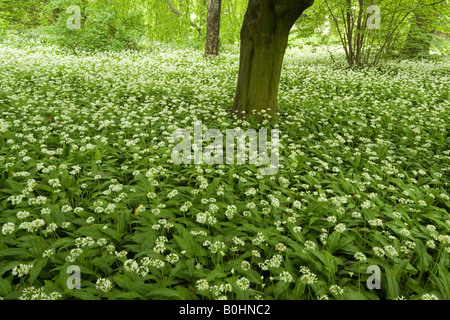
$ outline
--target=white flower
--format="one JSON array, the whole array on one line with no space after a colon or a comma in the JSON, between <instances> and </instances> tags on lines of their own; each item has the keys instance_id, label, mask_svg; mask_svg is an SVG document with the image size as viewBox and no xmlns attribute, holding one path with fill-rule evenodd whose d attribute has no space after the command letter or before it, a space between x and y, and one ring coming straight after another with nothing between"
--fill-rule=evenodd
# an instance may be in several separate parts
<instances>
[{"instance_id":1,"label":"white flower","mask_svg":"<svg viewBox=\"0 0 450 320\"><path fill-rule=\"evenodd\" d=\"M383 226L383 223L381 219L374 219L372 220L368 220L368 223L372 226Z\"/></svg>"},{"instance_id":2,"label":"white flower","mask_svg":"<svg viewBox=\"0 0 450 320\"><path fill-rule=\"evenodd\" d=\"M15 267L12 269L12 273L13 275L18 277L22 277L25 275L27 275L33 266L33 264L19 264L19 265Z\"/></svg>"},{"instance_id":3,"label":"white flower","mask_svg":"<svg viewBox=\"0 0 450 320\"><path fill-rule=\"evenodd\" d=\"M316 275L315 274L311 272L309 268L305 266L301 266L300 269L300 273L302 273L302 275L300 278L301 281L305 284L311 284L315 283L318 279Z\"/></svg>"},{"instance_id":4,"label":"white flower","mask_svg":"<svg viewBox=\"0 0 450 320\"><path fill-rule=\"evenodd\" d=\"M373 250L375 255L378 257L383 257L385 253L384 251L385 250L379 247L373 247L372 250Z\"/></svg>"},{"instance_id":5,"label":"white flower","mask_svg":"<svg viewBox=\"0 0 450 320\"><path fill-rule=\"evenodd\" d=\"M286 246L282 243L280 243L276 245L275 248L276 251L282 252L286 250Z\"/></svg>"},{"instance_id":6,"label":"white flower","mask_svg":"<svg viewBox=\"0 0 450 320\"><path fill-rule=\"evenodd\" d=\"M337 222L337 218L334 216L328 216L327 219L327 221L333 223L333 224Z\"/></svg>"},{"instance_id":7,"label":"white flower","mask_svg":"<svg viewBox=\"0 0 450 320\"><path fill-rule=\"evenodd\" d=\"M339 233L343 233L346 229L346 225L342 223L338 223L340 224L336 225L335 230Z\"/></svg>"},{"instance_id":8,"label":"white flower","mask_svg":"<svg viewBox=\"0 0 450 320\"><path fill-rule=\"evenodd\" d=\"M285 271L283 271L280 275L280 280L288 283L293 282L293 278L291 274L289 272Z\"/></svg>"},{"instance_id":9,"label":"white flower","mask_svg":"<svg viewBox=\"0 0 450 320\"><path fill-rule=\"evenodd\" d=\"M9 223L5 223L2 227L2 234L4 235L8 235L13 233L15 229L15 224L11 222L7 222Z\"/></svg>"},{"instance_id":10,"label":"white flower","mask_svg":"<svg viewBox=\"0 0 450 320\"><path fill-rule=\"evenodd\" d=\"M398 256L398 252L397 251L392 245L387 245L389 246L385 246L384 249L387 254L392 257L394 257Z\"/></svg>"},{"instance_id":11,"label":"white flower","mask_svg":"<svg viewBox=\"0 0 450 320\"><path fill-rule=\"evenodd\" d=\"M356 254L355 252L354 258L359 261L364 261L366 260L366 256L361 252L357 252Z\"/></svg>"},{"instance_id":12,"label":"white flower","mask_svg":"<svg viewBox=\"0 0 450 320\"><path fill-rule=\"evenodd\" d=\"M196 286L199 291L205 291L209 289L209 285L208 281L204 279L201 279L196 282L197 286Z\"/></svg>"},{"instance_id":13,"label":"white flower","mask_svg":"<svg viewBox=\"0 0 450 320\"><path fill-rule=\"evenodd\" d=\"M410 231L404 228L401 230L400 229L400 234L401 234L405 236L410 236Z\"/></svg>"},{"instance_id":14,"label":"white flower","mask_svg":"<svg viewBox=\"0 0 450 320\"><path fill-rule=\"evenodd\" d=\"M427 204L424 200L419 200L418 203L419 205L424 207L428 205Z\"/></svg>"},{"instance_id":15,"label":"white flower","mask_svg":"<svg viewBox=\"0 0 450 320\"><path fill-rule=\"evenodd\" d=\"M96 289L97 289L105 293L109 292L112 288L113 285L111 281L105 278L98 278L96 282Z\"/></svg>"},{"instance_id":16,"label":"white flower","mask_svg":"<svg viewBox=\"0 0 450 320\"><path fill-rule=\"evenodd\" d=\"M370 208L371 206L371 202L368 200L367 200L361 204L361 207L364 208Z\"/></svg>"},{"instance_id":17,"label":"white flower","mask_svg":"<svg viewBox=\"0 0 450 320\"><path fill-rule=\"evenodd\" d=\"M30 213L26 211L19 211L16 215L18 219L21 219L22 220L26 218L30 215Z\"/></svg>"},{"instance_id":18,"label":"white flower","mask_svg":"<svg viewBox=\"0 0 450 320\"><path fill-rule=\"evenodd\" d=\"M49 257L53 255L54 254L54 250L52 249L48 249L44 251L42 255L43 258Z\"/></svg>"},{"instance_id":19,"label":"white flower","mask_svg":"<svg viewBox=\"0 0 450 320\"><path fill-rule=\"evenodd\" d=\"M450 236L448 235L439 235L438 240L443 243L446 244L450 244Z\"/></svg>"},{"instance_id":20,"label":"white flower","mask_svg":"<svg viewBox=\"0 0 450 320\"><path fill-rule=\"evenodd\" d=\"M178 193L179 192L175 189L171 191L167 196L169 198L174 198Z\"/></svg>"},{"instance_id":21,"label":"white flower","mask_svg":"<svg viewBox=\"0 0 450 320\"><path fill-rule=\"evenodd\" d=\"M139 266L137 262L131 259L129 259L124 262L124 269L128 272L134 272L138 273L139 271Z\"/></svg>"},{"instance_id":22,"label":"white flower","mask_svg":"<svg viewBox=\"0 0 450 320\"><path fill-rule=\"evenodd\" d=\"M51 209L49 208L42 208L41 210L41 214L43 215L47 215L51 214Z\"/></svg>"},{"instance_id":23,"label":"white flower","mask_svg":"<svg viewBox=\"0 0 450 320\"><path fill-rule=\"evenodd\" d=\"M242 290L246 290L248 289L250 285L250 281L246 278L244 277L242 277L236 281L236 285Z\"/></svg>"},{"instance_id":24,"label":"white flower","mask_svg":"<svg viewBox=\"0 0 450 320\"><path fill-rule=\"evenodd\" d=\"M241 268L245 271L249 270L251 266L251 265L248 261L244 260L241 263Z\"/></svg>"},{"instance_id":25,"label":"white flower","mask_svg":"<svg viewBox=\"0 0 450 320\"><path fill-rule=\"evenodd\" d=\"M32 287L23 288L22 290L22 294L19 298L19 300L58 300L62 298L62 294L58 292L53 292L49 293L49 294L44 291L44 287L38 288L31 286Z\"/></svg>"},{"instance_id":26,"label":"white flower","mask_svg":"<svg viewBox=\"0 0 450 320\"><path fill-rule=\"evenodd\" d=\"M305 249L307 250L311 250L316 248L316 244L313 242L309 240L308 239L305 243Z\"/></svg>"},{"instance_id":27,"label":"white flower","mask_svg":"<svg viewBox=\"0 0 450 320\"><path fill-rule=\"evenodd\" d=\"M332 285L329 289L330 292L334 295L339 296L343 295L344 291L342 288L337 285Z\"/></svg>"},{"instance_id":28,"label":"white flower","mask_svg":"<svg viewBox=\"0 0 450 320\"><path fill-rule=\"evenodd\" d=\"M302 205L300 201L296 200L293 202L293 207L299 209L303 206Z\"/></svg>"},{"instance_id":29,"label":"white flower","mask_svg":"<svg viewBox=\"0 0 450 320\"><path fill-rule=\"evenodd\" d=\"M167 261L172 264L174 264L178 262L179 261L179 257L178 255L174 253L170 253L170 254L166 256L166 261Z\"/></svg>"},{"instance_id":30,"label":"white flower","mask_svg":"<svg viewBox=\"0 0 450 320\"><path fill-rule=\"evenodd\" d=\"M432 249L434 249L436 246L435 242L433 241L435 240L429 240L426 242L426 246Z\"/></svg>"},{"instance_id":31,"label":"white flower","mask_svg":"<svg viewBox=\"0 0 450 320\"><path fill-rule=\"evenodd\" d=\"M426 293L422 295L421 300L440 300L435 296L437 295L431 294Z\"/></svg>"}]
</instances>

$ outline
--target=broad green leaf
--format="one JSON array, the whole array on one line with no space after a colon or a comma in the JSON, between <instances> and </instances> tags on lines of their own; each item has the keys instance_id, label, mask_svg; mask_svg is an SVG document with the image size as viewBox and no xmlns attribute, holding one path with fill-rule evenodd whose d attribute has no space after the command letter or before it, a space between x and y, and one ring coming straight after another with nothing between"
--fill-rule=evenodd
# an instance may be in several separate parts
<instances>
[{"instance_id":1,"label":"broad green leaf","mask_svg":"<svg viewBox=\"0 0 450 320\"><path fill-rule=\"evenodd\" d=\"M329 252L332 253L336 250L339 243L340 237L341 234L339 232L335 231L328 237L327 241L326 246Z\"/></svg>"},{"instance_id":2,"label":"broad green leaf","mask_svg":"<svg viewBox=\"0 0 450 320\"><path fill-rule=\"evenodd\" d=\"M4 249L0 250L0 257L6 257L25 258L32 257L33 255L29 250L21 248L6 248L8 249Z\"/></svg>"},{"instance_id":3,"label":"broad green leaf","mask_svg":"<svg viewBox=\"0 0 450 320\"><path fill-rule=\"evenodd\" d=\"M83 300L100 300L101 298L86 290L82 288L82 289L67 290L67 294L70 296Z\"/></svg>"},{"instance_id":4,"label":"broad green leaf","mask_svg":"<svg viewBox=\"0 0 450 320\"><path fill-rule=\"evenodd\" d=\"M158 288L160 289L155 289L148 293L146 296L157 300L165 299L172 300L184 300L189 299L189 296L177 290L165 288Z\"/></svg>"},{"instance_id":5,"label":"broad green leaf","mask_svg":"<svg viewBox=\"0 0 450 320\"><path fill-rule=\"evenodd\" d=\"M30 276L28 280L28 282L32 285L39 275L42 270L47 264L48 259L46 258L40 258L35 261L33 266L30 271Z\"/></svg>"},{"instance_id":6,"label":"broad green leaf","mask_svg":"<svg viewBox=\"0 0 450 320\"><path fill-rule=\"evenodd\" d=\"M274 297L276 301L280 296L281 295L288 292L289 283L282 281L278 281L278 282L275 288L274 293Z\"/></svg>"},{"instance_id":7,"label":"broad green leaf","mask_svg":"<svg viewBox=\"0 0 450 320\"><path fill-rule=\"evenodd\" d=\"M12 287L10 282L6 279L0 278L0 297L4 297L5 296L10 292Z\"/></svg>"},{"instance_id":8,"label":"broad green leaf","mask_svg":"<svg viewBox=\"0 0 450 320\"><path fill-rule=\"evenodd\" d=\"M386 285L386 298L392 300L396 299L399 295L399 288L398 283L394 275L392 270L387 269L384 274L385 276L386 282L385 287Z\"/></svg>"},{"instance_id":9,"label":"broad green leaf","mask_svg":"<svg viewBox=\"0 0 450 320\"><path fill-rule=\"evenodd\" d=\"M305 290L306 286L303 282L300 277L299 277L296 282L293 292L292 292L294 300L295 299L300 299L303 294Z\"/></svg>"},{"instance_id":10,"label":"broad green leaf","mask_svg":"<svg viewBox=\"0 0 450 320\"><path fill-rule=\"evenodd\" d=\"M129 291L130 291L132 286L132 282L130 278L127 276L123 274L117 274L113 276L113 278L114 282L121 288L124 290Z\"/></svg>"},{"instance_id":11,"label":"broad green leaf","mask_svg":"<svg viewBox=\"0 0 450 320\"><path fill-rule=\"evenodd\" d=\"M348 289L345 293L344 291L343 299L346 300L368 300L368 299L363 293L355 291L351 289Z\"/></svg>"}]
</instances>

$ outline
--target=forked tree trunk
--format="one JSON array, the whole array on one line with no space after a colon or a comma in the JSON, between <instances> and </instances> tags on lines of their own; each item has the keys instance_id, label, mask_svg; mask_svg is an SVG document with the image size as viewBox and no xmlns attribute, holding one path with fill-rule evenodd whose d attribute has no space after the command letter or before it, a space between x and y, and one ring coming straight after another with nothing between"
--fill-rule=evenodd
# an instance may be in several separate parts
<instances>
[{"instance_id":1,"label":"forked tree trunk","mask_svg":"<svg viewBox=\"0 0 450 320\"><path fill-rule=\"evenodd\" d=\"M221 4L221 0L209 0L208 8L207 23L207 28L205 46L205 50L204 57L206 58L211 57L215 57L219 56L219 46L220 24Z\"/></svg>"},{"instance_id":2,"label":"forked tree trunk","mask_svg":"<svg viewBox=\"0 0 450 320\"><path fill-rule=\"evenodd\" d=\"M278 111L278 105L277 100L282 66L290 30L303 11L313 4L313 0L249 0L247 11L245 15L241 33L240 63L237 87L234 104L232 112L240 119L252 114L259 120L263 119L262 110L266 110L266 114L275 117Z\"/></svg>"}]
</instances>

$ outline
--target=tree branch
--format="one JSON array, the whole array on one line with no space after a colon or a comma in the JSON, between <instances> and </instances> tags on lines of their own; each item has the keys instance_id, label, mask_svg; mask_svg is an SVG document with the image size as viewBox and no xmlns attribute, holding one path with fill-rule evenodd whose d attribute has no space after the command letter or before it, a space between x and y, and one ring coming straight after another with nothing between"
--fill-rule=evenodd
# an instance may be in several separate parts
<instances>
[{"instance_id":1,"label":"tree branch","mask_svg":"<svg viewBox=\"0 0 450 320\"><path fill-rule=\"evenodd\" d=\"M183 16L181 12L176 9L170 1L171 0L164 0L169 7L170 10L180 18L183 18ZM198 31L200 36L202 35L201 30L194 22L190 20L190 25Z\"/></svg>"},{"instance_id":2,"label":"tree branch","mask_svg":"<svg viewBox=\"0 0 450 320\"><path fill-rule=\"evenodd\" d=\"M181 12L180 12L176 9L175 9L170 1L171 0L164 0L169 7L171 11L179 17L182 18L182 16Z\"/></svg>"}]
</instances>

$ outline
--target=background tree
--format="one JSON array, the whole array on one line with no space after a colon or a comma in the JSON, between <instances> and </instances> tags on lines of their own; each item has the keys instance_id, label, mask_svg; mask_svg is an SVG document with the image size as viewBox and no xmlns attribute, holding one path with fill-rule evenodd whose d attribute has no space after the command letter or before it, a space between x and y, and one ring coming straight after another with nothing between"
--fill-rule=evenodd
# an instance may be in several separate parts
<instances>
[{"instance_id":1,"label":"background tree","mask_svg":"<svg viewBox=\"0 0 450 320\"><path fill-rule=\"evenodd\" d=\"M221 0L209 0L208 9L207 24L207 28L205 44L205 52L204 54L205 58L211 57L215 57L219 55L220 28L221 12Z\"/></svg>"},{"instance_id":2,"label":"background tree","mask_svg":"<svg viewBox=\"0 0 450 320\"><path fill-rule=\"evenodd\" d=\"M5 0L0 0L0 28L13 28L17 30L22 30L36 27L43 24L48 24L49 20L45 13L44 7L48 4L49 0L31 0L27 1Z\"/></svg>"},{"instance_id":3,"label":"background tree","mask_svg":"<svg viewBox=\"0 0 450 320\"><path fill-rule=\"evenodd\" d=\"M428 55L429 53L432 42L436 37L437 32L445 33L447 31L444 27L448 27L448 22L444 21L448 19L449 9L449 1L442 1L432 1L421 3L420 1L415 8L410 20L409 29L404 45L402 49L402 54L410 58L423 57Z\"/></svg>"},{"instance_id":4,"label":"background tree","mask_svg":"<svg viewBox=\"0 0 450 320\"><path fill-rule=\"evenodd\" d=\"M128 2L117 0L52 0L47 6L46 10L53 15L56 20L50 28L55 42L74 50L82 49L85 50L112 50L135 49L139 49L139 44L145 34L145 12L140 5L141 0L128 0ZM72 5L76 5L80 8L81 20L80 18L81 25L80 29L70 29L67 25L67 20L72 14L67 12L67 8Z\"/></svg>"},{"instance_id":5,"label":"background tree","mask_svg":"<svg viewBox=\"0 0 450 320\"><path fill-rule=\"evenodd\" d=\"M395 54L403 49L403 52L412 55L415 51L428 52L433 31L431 22L439 11L439 5L449 1L441 0L401 0L393 2L389 0L378 0L376 4L380 9L381 24L379 28L368 28L369 17L375 14L372 10L369 14L368 8L376 2L370 0L325 0L317 6L325 7L345 53L347 62L350 67L360 67L378 64L384 58Z\"/></svg>"}]
</instances>

